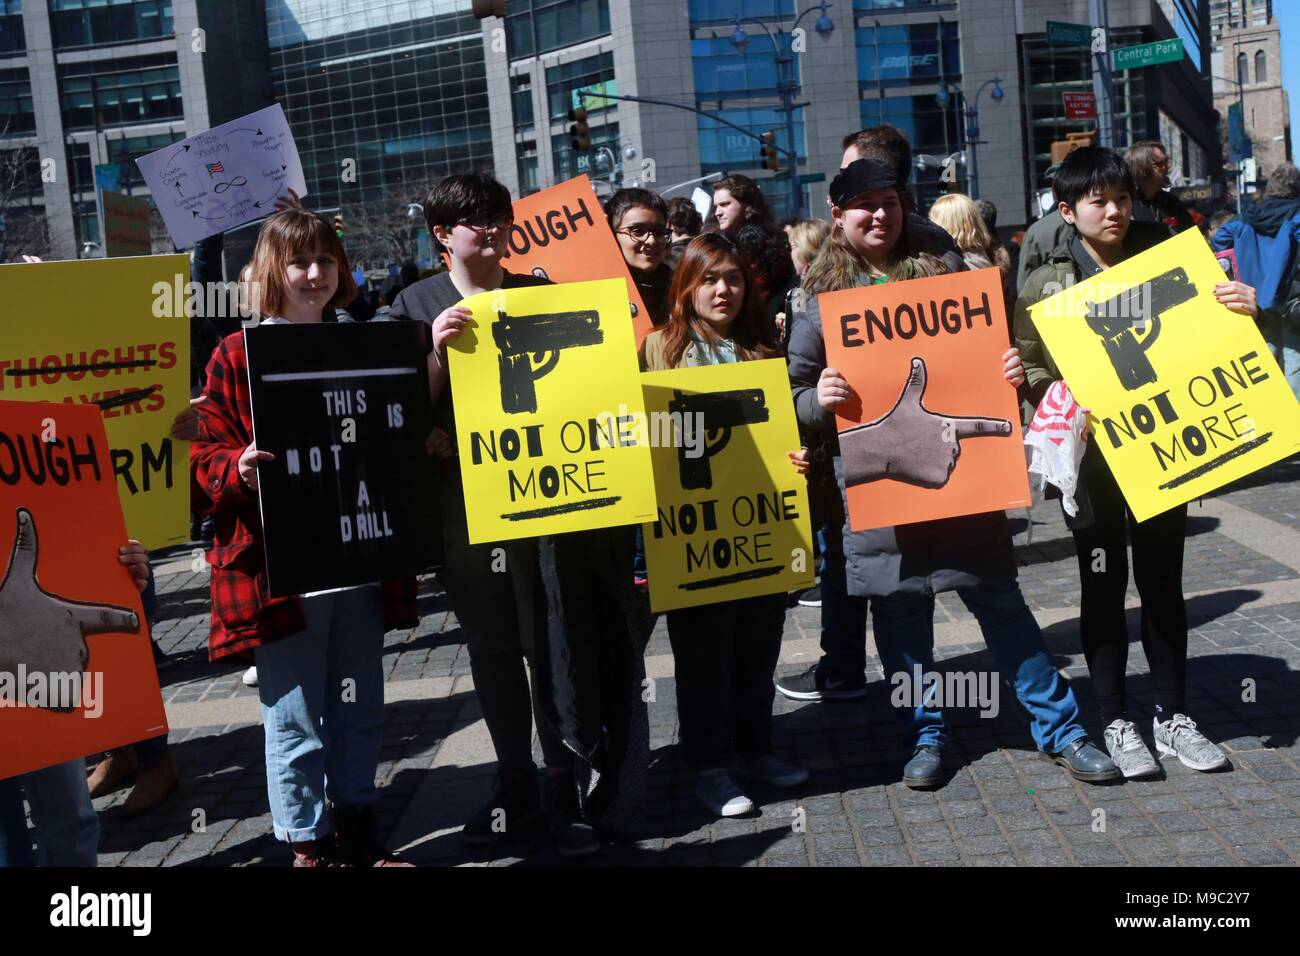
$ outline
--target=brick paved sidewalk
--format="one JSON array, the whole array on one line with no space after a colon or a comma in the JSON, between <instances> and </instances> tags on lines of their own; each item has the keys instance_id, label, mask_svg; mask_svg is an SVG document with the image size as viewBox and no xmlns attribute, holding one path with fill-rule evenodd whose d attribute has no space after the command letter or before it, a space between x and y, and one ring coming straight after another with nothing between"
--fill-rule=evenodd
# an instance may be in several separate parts
<instances>
[{"instance_id":1,"label":"brick paved sidewalk","mask_svg":"<svg viewBox=\"0 0 1300 956\"><path fill-rule=\"evenodd\" d=\"M675 685L666 633L660 620L647 650L647 673L656 682L650 704L652 762L645 825L597 859L603 864L888 865L1296 864L1300 855L1300 483L1300 459L1292 459L1191 508L1185 578L1191 624L1188 711L1229 754L1232 770L1200 775L1173 761L1160 779L1103 786L1079 784L1037 756L1010 688L1002 687L999 716L981 720L974 709L949 710L955 768L950 782L936 793L914 792L900 784L900 734L877 658L866 699L832 704L799 704L777 697L774 729L777 755L812 769L812 780L794 792L755 791L761 812L750 818L712 821L692 796L692 780L676 753ZM256 691L241 685L242 667L207 663L208 584L186 551L157 556L161 608L154 635L174 663L162 676L182 786L168 802L147 818L124 822L115 813L126 792L98 801L103 823L101 865L285 865L288 851L271 838ZM417 863L485 865L559 861L544 841L519 836L494 856L469 851L458 838L459 825L490 795L494 765L457 624L433 578L421 588L421 625L386 638L388 708L381 767L380 825ZM1015 516L1022 585L1057 663L1071 678L1091 734L1101 738L1077 632L1078 578L1072 543L1053 501ZM953 594L940 596L936 613L937 656L943 670L994 670L973 620ZM779 672L794 673L816 660L819 610L795 607L788 616ZM1130 590L1130 713L1149 738L1152 690L1137 635L1136 594ZM1245 679L1254 681L1255 702L1242 702Z\"/></svg>"}]
</instances>

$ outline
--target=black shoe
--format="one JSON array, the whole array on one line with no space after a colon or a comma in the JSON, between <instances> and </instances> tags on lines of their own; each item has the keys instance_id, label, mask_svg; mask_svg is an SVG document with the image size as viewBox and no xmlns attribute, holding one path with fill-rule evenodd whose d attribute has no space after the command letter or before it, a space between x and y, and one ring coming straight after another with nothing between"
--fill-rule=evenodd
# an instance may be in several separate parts
<instances>
[{"instance_id":1,"label":"black shoe","mask_svg":"<svg viewBox=\"0 0 1300 956\"><path fill-rule=\"evenodd\" d=\"M387 867L410 868L414 865L404 860L397 854L386 849L379 840L373 807L358 805L335 805L334 812L336 830L333 856L339 861L351 867Z\"/></svg>"},{"instance_id":2,"label":"black shoe","mask_svg":"<svg viewBox=\"0 0 1300 956\"><path fill-rule=\"evenodd\" d=\"M905 766L903 772L903 783L911 789L928 789L938 787L944 782L945 776L942 765L942 753L938 748L924 745L916 748L911 758Z\"/></svg>"},{"instance_id":3,"label":"black shoe","mask_svg":"<svg viewBox=\"0 0 1300 956\"><path fill-rule=\"evenodd\" d=\"M804 672L776 681L776 689L784 696L792 700L814 701L862 698L867 692L865 678L860 675L856 681L837 680L820 670L819 662Z\"/></svg>"},{"instance_id":4,"label":"black shoe","mask_svg":"<svg viewBox=\"0 0 1300 956\"><path fill-rule=\"evenodd\" d=\"M1122 778L1122 774L1109 756L1094 745L1086 738L1081 738L1068 745L1058 754L1042 753L1043 759L1065 767L1074 778L1087 782L1103 782Z\"/></svg>"},{"instance_id":5,"label":"black shoe","mask_svg":"<svg viewBox=\"0 0 1300 956\"><path fill-rule=\"evenodd\" d=\"M467 822L461 831L462 839L470 845L485 845L497 842L539 820L542 814L542 809L535 767L510 777L498 775L493 795L486 805Z\"/></svg>"},{"instance_id":6,"label":"black shoe","mask_svg":"<svg viewBox=\"0 0 1300 956\"><path fill-rule=\"evenodd\" d=\"M811 588L803 592L799 597L797 602L800 606L820 608L822 605L822 599L820 585Z\"/></svg>"},{"instance_id":7,"label":"black shoe","mask_svg":"<svg viewBox=\"0 0 1300 956\"><path fill-rule=\"evenodd\" d=\"M576 782L572 774L548 775L548 797L547 822L561 857L576 857L592 855L600 851L600 843L591 825L582 818L577 796Z\"/></svg>"}]
</instances>

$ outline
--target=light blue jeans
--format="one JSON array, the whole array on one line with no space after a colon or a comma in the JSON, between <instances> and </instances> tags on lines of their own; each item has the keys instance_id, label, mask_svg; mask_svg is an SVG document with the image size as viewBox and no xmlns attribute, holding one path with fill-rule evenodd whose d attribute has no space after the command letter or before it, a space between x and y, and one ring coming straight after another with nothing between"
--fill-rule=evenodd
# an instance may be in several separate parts
<instances>
[{"instance_id":1,"label":"light blue jeans","mask_svg":"<svg viewBox=\"0 0 1300 956\"><path fill-rule=\"evenodd\" d=\"M334 831L326 810L326 798L335 804L370 805L377 799L375 780L382 735L384 692L382 661L384 627L382 593L377 585L302 598L307 625L303 632L260 646L255 653L264 730L268 793L275 834L280 841L295 843L322 838Z\"/></svg>"},{"instance_id":2,"label":"light blue jeans","mask_svg":"<svg viewBox=\"0 0 1300 956\"><path fill-rule=\"evenodd\" d=\"M88 793L85 760L79 758L0 782L0 795L4 802L5 828L0 837L0 867L37 865L48 867L96 867L100 832L99 820ZM30 806L36 837L37 852L33 860L22 811L22 799L24 792Z\"/></svg>"}]
</instances>

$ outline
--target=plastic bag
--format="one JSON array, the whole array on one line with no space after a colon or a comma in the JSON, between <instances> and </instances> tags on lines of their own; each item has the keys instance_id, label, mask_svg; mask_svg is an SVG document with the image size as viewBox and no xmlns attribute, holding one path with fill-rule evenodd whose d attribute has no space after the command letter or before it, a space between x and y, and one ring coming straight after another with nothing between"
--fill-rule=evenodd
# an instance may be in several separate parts
<instances>
[{"instance_id":1,"label":"plastic bag","mask_svg":"<svg viewBox=\"0 0 1300 956\"><path fill-rule=\"evenodd\" d=\"M1056 381L1051 385L1037 408L1024 441L1030 452L1029 473L1039 476L1038 488L1040 493L1048 482L1060 490L1064 510L1071 518L1079 512L1073 496L1077 486L1080 463L1086 450L1087 434L1086 416L1063 381Z\"/></svg>"}]
</instances>

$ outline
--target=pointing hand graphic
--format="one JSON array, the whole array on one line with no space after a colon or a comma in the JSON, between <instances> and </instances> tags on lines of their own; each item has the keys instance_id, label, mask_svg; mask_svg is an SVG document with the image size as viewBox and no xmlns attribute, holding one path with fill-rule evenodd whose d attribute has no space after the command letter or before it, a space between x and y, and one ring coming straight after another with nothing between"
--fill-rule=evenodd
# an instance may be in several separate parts
<instances>
[{"instance_id":1,"label":"pointing hand graphic","mask_svg":"<svg viewBox=\"0 0 1300 956\"><path fill-rule=\"evenodd\" d=\"M939 415L924 408L923 399L927 384L927 371L923 359L913 357L909 378L893 408L877 421L842 431L839 436L846 485L856 485L887 478L926 488L939 488L946 485L957 463L962 439L985 436L1007 436L1011 434L1011 423L1004 419Z\"/></svg>"},{"instance_id":2,"label":"pointing hand graphic","mask_svg":"<svg viewBox=\"0 0 1300 956\"><path fill-rule=\"evenodd\" d=\"M85 636L109 632L136 633L141 622L135 613L125 608L72 601L49 593L41 587L37 578L38 544L35 522L29 511L20 507L17 512L17 531L8 567L0 586L0 671L17 674L20 663L28 672L61 673L83 672L90 660Z\"/></svg>"}]
</instances>

